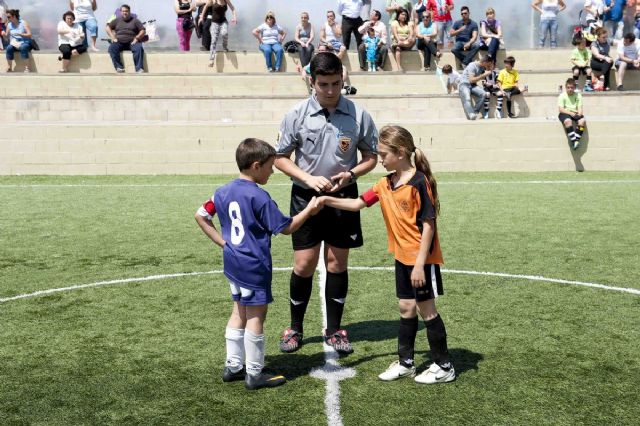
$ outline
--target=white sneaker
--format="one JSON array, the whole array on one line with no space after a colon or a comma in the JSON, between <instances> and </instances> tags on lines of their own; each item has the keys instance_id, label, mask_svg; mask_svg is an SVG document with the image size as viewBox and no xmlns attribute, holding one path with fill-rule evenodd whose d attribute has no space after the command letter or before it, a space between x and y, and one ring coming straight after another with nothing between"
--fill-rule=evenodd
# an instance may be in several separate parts
<instances>
[{"instance_id":1,"label":"white sneaker","mask_svg":"<svg viewBox=\"0 0 640 426\"><path fill-rule=\"evenodd\" d=\"M503 117L502 112L496 109L494 115L495 113L495 118L498 119L502 119Z\"/></svg>"},{"instance_id":2,"label":"white sneaker","mask_svg":"<svg viewBox=\"0 0 640 426\"><path fill-rule=\"evenodd\" d=\"M468 120L476 120L477 116L477 114L475 113L470 113L468 118L470 119Z\"/></svg>"},{"instance_id":3,"label":"white sneaker","mask_svg":"<svg viewBox=\"0 0 640 426\"><path fill-rule=\"evenodd\" d=\"M455 371L453 367L448 370L444 370L437 364L433 362L430 367L415 378L415 383L426 384L445 383L455 380Z\"/></svg>"},{"instance_id":4,"label":"white sneaker","mask_svg":"<svg viewBox=\"0 0 640 426\"><path fill-rule=\"evenodd\" d=\"M399 361L394 361L387 369L387 370L379 375L378 378L383 381L391 381L396 380L403 377L415 377L416 370L414 366L408 368L400 365Z\"/></svg>"}]
</instances>

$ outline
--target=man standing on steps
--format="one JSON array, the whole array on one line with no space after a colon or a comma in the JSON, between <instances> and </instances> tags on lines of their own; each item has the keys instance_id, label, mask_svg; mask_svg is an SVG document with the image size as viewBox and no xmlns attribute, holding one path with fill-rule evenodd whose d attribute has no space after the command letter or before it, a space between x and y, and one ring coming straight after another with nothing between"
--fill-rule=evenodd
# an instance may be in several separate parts
<instances>
[{"instance_id":1,"label":"man standing on steps","mask_svg":"<svg viewBox=\"0 0 640 426\"><path fill-rule=\"evenodd\" d=\"M290 212L297 212L303 210L314 195L327 194L342 198L358 198L357 178L371 171L376 166L378 133L371 117L367 112L342 95L342 61L333 53L318 53L310 62L311 80L315 93L288 112L282 122L276 146L277 156L275 166L293 179ZM319 259L321 243L324 242L324 256L327 273L325 289L327 327L324 333L325 342L338 352L347 354L353 351L345 330L340 328L348 286L348 257L350 249L362 246L363 242L359 213L326 208L309 220L292 235L294 254L294 266L290 281L290 299L291 325L284 331L279 348L284 352L295 352L302 345L304 316L311 296L313 278ZM295 151L295 161L290 158ZM362 158L358 162L358 150Z\"/></svg>"}]
</instances>

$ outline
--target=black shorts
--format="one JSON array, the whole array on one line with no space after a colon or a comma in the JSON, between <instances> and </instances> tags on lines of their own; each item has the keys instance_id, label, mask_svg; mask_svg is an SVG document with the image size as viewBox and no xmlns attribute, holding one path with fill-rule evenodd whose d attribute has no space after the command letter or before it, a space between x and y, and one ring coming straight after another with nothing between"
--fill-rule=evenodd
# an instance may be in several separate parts
<instances>
[{"instance_id":1,"label":"black shorts","mask_svg":"<svg viewBox=\"0 0 640 426\"><path fill-rule=\"evenodd\" d=\"M427 264L424 266L425 272L426 284L418 288L414 288L411 283L411 273L414 267L413 265L406 265L396 260L395 263L396 287L396 296L400 299L414 299L418 302L434 299L440 295L444 295L440 267L438 264Z\"/></svg>"},{"instance_id":2,"label":"black shorts","mask_svg":"<svg viewBox=\"0 0 640 426\"><path fill-rule=\"evenodd\" d=\"M590 71L590 67L588 66L581 67L577 66L575 66L571 69L573 70L575 76L576 69L578 71L577 75L579 75L581 74L586 76L588 73L587 69L588 70Z\"/></svg>"},{"instance_id":3,"label":"black shorts","mask_svg":"<svg viewBox=\"0 0 640 426\"><path fill-rule=\"evenodd\" d=\"M294 251L314 247L323 241L334 247L346 249L361 247L363 242L360 220L360 213L325 207L317 214L308 219L297 231L292 234L292 243ZM314 190L306 189L294 184L292 187L290 209L290 216L297 214L305 208L312 197L321 195ZM341 198L358 198L358 188L356 183L344 188L337 193L325 194Z\"/></svg>"},{"instance_id":4,"label":"black shorts","mask_svg":"<svg viewBox=\"0 0 640 426\"><path fill-rule=\"evenodd\" d=\"M559 113L558 117L561 122L564 123L565 119L569 119L576 123L585 116L581 115L578 115L575 117L565 113Z\"/></svg>"}]
</instances>

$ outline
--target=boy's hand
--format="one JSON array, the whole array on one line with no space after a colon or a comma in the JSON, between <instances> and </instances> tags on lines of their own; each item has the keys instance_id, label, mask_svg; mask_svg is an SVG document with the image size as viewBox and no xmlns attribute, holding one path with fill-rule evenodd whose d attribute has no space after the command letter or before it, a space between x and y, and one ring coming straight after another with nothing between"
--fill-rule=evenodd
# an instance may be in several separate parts
<instances>
[{"instance_id":1,"label":"boy's hand","mask_svg":"<svg viewBox=\"0 0 640 426\"><path fill-rule=\"evenodd\" d=\"M308 206L310 209L310 215L313 216L317 214L324 206L324 200L322 200L326 197L315 197L315 196L309 201Z\"/></svg>"}]
</instances>

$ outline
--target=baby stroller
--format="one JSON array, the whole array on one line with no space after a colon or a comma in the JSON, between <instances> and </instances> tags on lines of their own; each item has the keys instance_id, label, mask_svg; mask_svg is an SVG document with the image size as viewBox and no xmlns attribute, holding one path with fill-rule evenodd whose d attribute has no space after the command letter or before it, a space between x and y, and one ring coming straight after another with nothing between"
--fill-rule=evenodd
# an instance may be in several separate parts
<instances>
[{"instance_id":1,"label":"baby stroller","mask_svg":"<svg viewBox=\"0 0 640 426\"><path fill-rule=\"evenodd\" d=\"M583 9L579 13L577 25L573 28L572 40L580 38L584 38L587 43L588 48L594 40L595 41L597 37L596 37L595 33L597 29L603 26L603 21L598 15L596 20L591 20L587 21Z\"/></svg>"}]
</instances>

